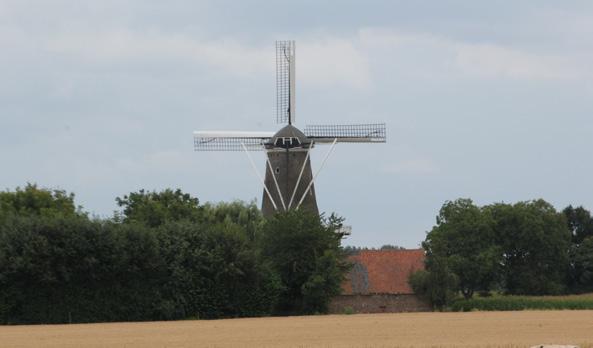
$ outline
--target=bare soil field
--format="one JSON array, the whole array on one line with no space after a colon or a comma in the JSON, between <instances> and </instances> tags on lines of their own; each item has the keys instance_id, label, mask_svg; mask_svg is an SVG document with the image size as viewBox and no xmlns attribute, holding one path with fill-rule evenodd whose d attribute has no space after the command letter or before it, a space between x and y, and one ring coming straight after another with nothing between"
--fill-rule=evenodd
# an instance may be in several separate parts
<instances>
[{"instance_id":1,"label":"bare soil field","mask_svg":"<svg viewBox=\"0 0 593 348\"><path fill-rule=\"evenodd\" d=\"M12 326L0 326L0 347L236 347L462 347L525 347L538 344L577 344L584 348L593 348L593 311L576 311L471 312L465 313L412 313L357 315L341 315L294 317L162 322Z\"/></svg>"}]
</instances>

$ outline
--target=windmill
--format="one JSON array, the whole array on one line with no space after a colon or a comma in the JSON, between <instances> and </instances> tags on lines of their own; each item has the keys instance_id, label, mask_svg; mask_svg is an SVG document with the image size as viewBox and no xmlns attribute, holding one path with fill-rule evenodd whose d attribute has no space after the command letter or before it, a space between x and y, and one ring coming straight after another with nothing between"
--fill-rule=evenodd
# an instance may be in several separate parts
<instances>
[{"instance_id":1,"label":"windmill","mask_svg":"<svg viewBox=\"0 0 593 348\"><path fill-rule=\"evenodd\" d=\"M306 125L303 132L294 126L295 116L295 41L276 41L276 122L288 124L276 132L218 131L194 131L194 150L199 151L245 151L264 189L262 203L263 216L271 216L277 211L284 211L292 209L305 209L318 214L314 185L315 180L322 169L337 143L384 143L386 139L385 123L362 124ZM310 159L310 151L318 144L329 144L330 146L317 172L313 175ZM264 178L260 175L249 151L267 151L267 158Z\"/></svg>"}]
</instances>

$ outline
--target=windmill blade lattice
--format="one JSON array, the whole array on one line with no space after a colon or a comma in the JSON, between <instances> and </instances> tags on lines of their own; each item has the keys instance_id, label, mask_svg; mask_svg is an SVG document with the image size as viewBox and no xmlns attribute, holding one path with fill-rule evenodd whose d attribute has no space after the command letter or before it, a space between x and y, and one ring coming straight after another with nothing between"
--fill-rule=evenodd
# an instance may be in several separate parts
<instances>
[{"instance_id":1,"label":"windmill blade lattice","mask_svg":"<svg viewBox=\"0 0 593 348\"><path fill-rule=\"evenodd\" d=\"M276 90L277 94L276 99L276 123L290 123L294 122L295 110L295 41L276 41Z\"/></svg>"},{"instance_id":2,"label":"windmill blade lattice","mask_svg":"<svg viewBox=\"0 0 593 348\"><path fill-rule=\"evenodd\" d=\"M246 149L250 151L260 151L264 150L264 144L268 143L273 133L271 132L221 132L204 131L200 132L194 132L194 151L243 151Z\"/></svg>"},{"instance_id":3,"label":"windmill blade lattice","mask_svg":"<svg viewBox=\"0 0 593 348\"><path fill-rule=\"evenodd\" d=\"M317 143L330 143L337 139L337 142L348 142L359 143L363 142L376 143L382 143L386 142L386 127L385 123L377 123L373 124L352 124L348 125L344 124L340 125L307 125L304 130L304 134L309 138L313 140Z\"/></svg>"}]
</instances>

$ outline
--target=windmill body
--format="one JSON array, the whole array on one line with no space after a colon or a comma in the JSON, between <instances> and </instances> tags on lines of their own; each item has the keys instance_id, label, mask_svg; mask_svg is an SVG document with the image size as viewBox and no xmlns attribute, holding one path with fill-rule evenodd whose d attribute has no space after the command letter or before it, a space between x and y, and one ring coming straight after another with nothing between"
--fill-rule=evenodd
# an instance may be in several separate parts
<instances>
[{"instance_id":1,"label":"windmill body","mask_svg":"<svg viewBox=\"0 0 593 348\"><path fill-rule=\"evenodd\" d=\"M245 151L264 188L262 203L263 216L270 216L279 211L294 209L303 209L318 214L318 209L315 193L314 182L337 142L368 143L385 143L386 135L385 124L325 125L307 125L303 132L293 125L295 118L295 41L277 41L276 45L277 87L277 106L276 119L278 123L289 123L276 132L216 131L194 131L194 147L196 151ZM331 144L320 167L314 175L311 166L310 153L316 144ZM249 152L262 150L266 151L267 155L264 178L261 176Z\"/></svg>"},{"instance_id":2,"label":"windmill body","mask_svg":"<svg viewBox=\"0 0 593 348\"><path fill-rule=\"evenodd\" d=\"M318 215L318 209L316 201L309 153L314 143L298 129L291 125L287 125L277 132L266 147L268 162L264 183L266 187L275 188L277 181L279 190L271 190L271 199L264 190L262 202L262 211L265 216L273 215L276 210L271 201L279 202L283 209L290 209L297 204L296 200L304 197L301 207Z\"/></svg>"}]
</instances>

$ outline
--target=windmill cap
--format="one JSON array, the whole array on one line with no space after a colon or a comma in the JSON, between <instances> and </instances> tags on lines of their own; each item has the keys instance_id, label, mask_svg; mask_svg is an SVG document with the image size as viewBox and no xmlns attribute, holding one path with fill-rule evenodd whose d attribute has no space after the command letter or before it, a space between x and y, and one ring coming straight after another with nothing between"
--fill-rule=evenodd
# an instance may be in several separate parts
<instances>
[{"instance_id":1,"label":"windmill cap","mask_svg":"<svg viewBox=\"0 0 593 348\"><path fill-rule=\"evenodd\" d=\"M301 144L307 144L311 142L311 140L300 130L292 125L287 125L281 129L272 137L274 144L278 138L298 138Z\"/></svg>"},{"instance_id":2,"label":"windmill cap","mask_svg":"<svg viewBox=\"0 0 593 348\"><path fill-rule=\"evenodd\" d=\"M269 143L265 144L266 149L293 149L306 148L310 149L312 146L312 141L301 131L295 127L291 125L286 125L272 136Z\"/></svg>"}]
</instances>

